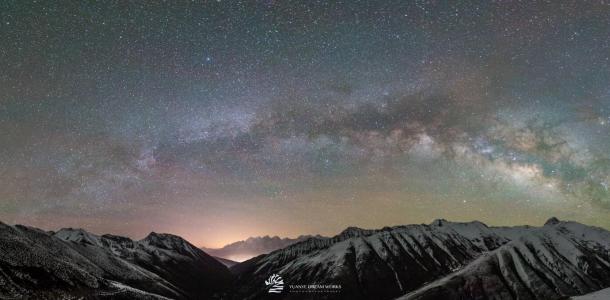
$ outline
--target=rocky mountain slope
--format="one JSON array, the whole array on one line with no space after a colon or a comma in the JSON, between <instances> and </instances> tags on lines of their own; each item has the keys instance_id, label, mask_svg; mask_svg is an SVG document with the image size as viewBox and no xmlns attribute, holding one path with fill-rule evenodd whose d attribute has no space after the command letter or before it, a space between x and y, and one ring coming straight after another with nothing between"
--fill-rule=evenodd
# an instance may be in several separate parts
<instances>
[{"instance_id":1,"label":"rocky mountain slope","mask_svg":"<svg viewBox=\"0 0 610 300\"><path fill-rule=\"evenodd\" d=\"M413 225L389 227L378 230L366 230L352 227L331 238L312 238L266 255L257 257L235 266L231 269L238 278L235 286L236 298L253 299L264 298L266 294L265 286L260 285L270 274L280 274L286 283L302 284L313 283L342 284L341 293L335 294L329 298L354 299L392 299L417 288L426 283L458 269L484 253L495 249L509 242L511 237L521 232L530 231L529 227L493 229L480 222L460 223L438 220L429 225ZM314 299L312 295L287 293L287 298Z\"/></svg>"},{"instance_id":2,"label":"rocky mountain slope","mask_svg":"<svg viewBox=\"0 0 610 300\"><path fill-rule=\"evenodd\" d=\"M80 229L63 229L57 232L46 232L38 229L17 225L13 227L0 222L0 299L22 298L51 299L77 297L86 295L99 298L126 299L178 299L211 298L222 293L231 281L231 275L226 267L196 247L179 237L167 234L152 233L143 240L135 241L128 238L110 235L97 236Z\"/></svg>"},{"instance_id":3,"label":"rocky mountain slope","mask_svg":"<svg viewBox=\"0 0 610 300\"><path fill-rule=\"evenodd\" d=\"M284 299L381 299L394 299L403 295L401 299L564 299L568 296L584 294L610 286L610 233L605 230L571 222L561 222L553 218L544 227L489 227L480 222L458 223L438 220L429 225L411 225L371 230L351 228L332 238L313 238L250 260L230 268L237 277L235 288L235 299L263 299L267 297L266 288L261 283L271 274L281 274L287 289L283 295ZM339 284L342 288L339 293L314 294L310 293L290 293L290 285L311 284Z\"/></svg>"},{"instance_id":4,"label":"rocky mountain slope","mask_svg":"<svg viewBox=\"0 0 610 300\"><path fill-rule=\"evenodd\" d=\"M493 297L497 299L561 299L567 296L580 295L598 290L610 286L610 232L572 222L561 222L552 218L541 228L536 229L477 259L461 270L424 287L401 298L405 300L444 299L485 299Z\"/></svg>"}]
</instances>

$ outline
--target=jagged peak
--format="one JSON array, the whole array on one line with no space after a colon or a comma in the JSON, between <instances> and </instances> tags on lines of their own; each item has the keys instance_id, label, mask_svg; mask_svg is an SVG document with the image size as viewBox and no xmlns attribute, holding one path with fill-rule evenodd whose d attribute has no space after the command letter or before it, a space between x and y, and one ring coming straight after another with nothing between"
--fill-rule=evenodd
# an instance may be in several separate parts
<instances>
[{"instance_id":1,"label":"jagged peak","mask_svg":"<svg viewBox=\"0 0 610 300\"><path fill-rule=\"evenodd\" d=\"M250 242L254 241L258 239L262 239L265 237L261 236L256 236L258 237L249 237L245 240L243 241L246 242ZM266 237L268 237L267 235Z\"/></svg>"},{"instance_id":2,"label":"jagged peak","mask_svg":"<svg viewBox=\"0 0 610 300\"><path fill-rule=\"evenodd\" d=\"M369 230L353 226L350 226L343 230L338 236L343 237L348 237L346 238L355 237L365 235L373 230Z\"/></svg>"},{"instance_id":3,"label":"jagged peak","mask_svg":"<svg viewBox=\"0 0 610 300\"><path fill-rule=\"evenodd\" d=\"M164 249L171 250L177 250L184 249L197 248L193 246L181 237L176 235L165 233L161 233L151 232L150 234L140 241L149 245Z\"/></svg>"},{"instance_id":4,"label":"jagged peak","mask_svg":"<svg viewBox=\"0 0 610 300\"><path fill-rule=\"evenodd\" d=\"M95 245L99 245L100 237L81 228L73 228L69 227L67 228L63 228L52 234L54 236L63 240L67 241L83 243L87 243Z\"/></svg>"},{"instance_id":5,"label":"jagged peak","mask_svg":"<svg viewBox=\"0 0 610 300\"><path fill-rule=\"evenodd\" d=\"M161 233L151 232L143 239L145 241L158 240L162 240L181 241L185 241L182 237L175 235L167 233Z\"/></svg>"},{"instance_id":6,"label":"jagged peak","mask_svg":"<svg viewBox=\"0 0 610 300\"><path fill-rule=\"evenodd\" d=\"M360 232L364 230L364 229L354 226L350 226L348 227L341 232L342 233L356 232Z\"/></svg>"},{"instance_id":7,"label":"jagged peak","mask_svg":"<svg viewBox=\"0 0 610 300\"><path fill-rule=\"evenodd\" d=\"M300 235L295 239L300 240L302 240L312 238L319 238L323 237L322 235L318 234L314 235Z\"/></svg>"},{"instance_id":8,"label":"jagged peak","mask_svg":"<svg viewBox=\"0 0 610 300\"><path fill-rule=\"evenodd\" d=\"M66 234L70 233L71 234L78 234L88 236L93 236L97 237L98 236L94 234L89 232L86 230L81 228L77 228L67 227L68 228L63 228L59 229L56 233L55 231L54 234L58 234L62 233Z\"/></svg>"},{"instance_id":9,"label":"jagged peak","mask_svg":"<svg viewBox=\"0 0 610 300\"><path fill-rule=\"evenodd\" d=\"M486 224L477 220L470 221L464 222L459 222L449 221L443 218L438 218L440 219L436 219L430 223L430 226L434 226L441 227L443 226L456 224L457 225L476 225L485 227L489 227Z\"/></svg>"},{"instance_id":10,"label":"jagged peak","mask_svg":"<svg viewBox=\"0 0 610 300\"><path fill-rule=\"evenodd\" d=\"M247 242L253 242L261 240L289 240L292 238L283 238L276 235L272 236L268 235L263 235L265 236L259 236L249 237L245 240L242 241Z\"/></svg>"},{"instance_id":11,"label":"jagged peak","mask_svg":"<svg viewBox=\"0 0 610 300\"><path fill-rule=\"evenodd\" d=\"M554 217L549 218L544 224L545 226L550 225L555 225L560 223L561 222L558 218Z\"/></svg>"}]
</instances>

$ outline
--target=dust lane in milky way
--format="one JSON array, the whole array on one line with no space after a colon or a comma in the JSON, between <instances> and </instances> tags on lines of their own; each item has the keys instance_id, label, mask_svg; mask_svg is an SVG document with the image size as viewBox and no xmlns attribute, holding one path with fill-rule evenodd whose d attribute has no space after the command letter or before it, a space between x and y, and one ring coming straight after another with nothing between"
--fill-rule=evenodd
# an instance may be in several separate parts
<instances>
[{"instance_id":1,"label":"dust lane in milky way","mask_svg":"<svg viewBox=\"0 0 610 300\"><path fill-rule=\"evenodd\" d=\"M168 3L110 1L101 3L31 3L7 0L0 5L0 203L0 220L10 223L22 223L52 229L69 226L140 237L152 230L177 233L200 245L216 246L252 235L333 234L348 226L374 227L431 221L436 218L483 221L489 224L540 224L551 215L610 228L610 65L610 6L602 1L541 3L450 3L390 1L240 1Z\"/></svg>"}]
</instances>

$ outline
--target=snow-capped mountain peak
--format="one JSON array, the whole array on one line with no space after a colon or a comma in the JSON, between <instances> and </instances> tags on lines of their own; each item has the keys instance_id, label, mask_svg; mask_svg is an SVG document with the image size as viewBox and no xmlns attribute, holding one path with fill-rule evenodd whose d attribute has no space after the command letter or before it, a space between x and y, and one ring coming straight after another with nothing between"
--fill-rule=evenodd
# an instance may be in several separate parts
<instances>
[{"instance_id":1,"label":"snow-capped mountain peak","mask_svg":"<svg viewBox=\"0 0 610 300\"><path fill-rule=\"evenodd\" d=\"M347 228L341 232L338 236L340 236L344 238L348 238L361 236L368 235L374 232L373 230L369 230L351 226Z\"/></svg>"},{"instance_id":2,"label":"snow-capped mountain peak","mask_svg":"<svg viewBox=\"0 0 610 300\"><path fill-rule=\"evenodd\" d=\"M54 233L54 236L66 241L78 243L94 245L98 246L101 245L100 237L94 234L88 232L83 229L77 228L76 229L72 228L63 228Z\"/></svg>"},{"instance_id":3,"label":"snow-capped mountain peak","mask_svg":"<svg viewBox=\"0 0 610 300\"><path fill-rule=\"evenodd\" d=\"M170 234L164 233L160 233L152 232L139 242L141 242L146 244L155 246L159 248L170 250L174 250L179 249L188 248L188 243L182 238L178 236Z\"/></svg>"}]
</instances>

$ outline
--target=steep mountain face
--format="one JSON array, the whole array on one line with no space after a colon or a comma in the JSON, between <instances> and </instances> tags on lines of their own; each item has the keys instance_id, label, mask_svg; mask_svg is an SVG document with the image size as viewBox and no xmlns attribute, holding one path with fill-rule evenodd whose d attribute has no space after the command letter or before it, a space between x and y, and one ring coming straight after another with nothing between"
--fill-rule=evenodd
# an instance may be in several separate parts
<instances>
[{"instance_id":1,"label":"steep mountain face","mask_svg":"<svg viewBox=\"0 0 610 300\"><path fill-rule=\"evenodd\" d=\"M123 283L128 283L132 287L168 297L181 297L185 293L179 288L157 274L139 265L134 263L134 257L142 256L143 253L139 253L137 243L128 238L110 235L97 236L80 229L63 229L55 233L51 233L52 236L64 241L67 246L76 251L103 271L101 277Z\"/></svg>"},{"instance_id":2,"label":"steep mountain face","mask_svg":"<svg viewBox=\"0 0 610 300\"><path fill-rule=\"evenodd\" d=\"M161 277L174 283L188 295L210 296L215 292L220 292L227 288L227 284L232 278L227 268L215 259L178 236L167 234L160 234L152 233L144 239L138 242L142 253L135 256L133 260L134 264L138 265L157 274Z\"/></svg>"},{"instance_id":3,"label":"steep mountain face","mask_svg":"<svg viewBox=\"0 0 610 300\"><path fill-rule=\"evenodd\" d=\"M30 297L44 299L69 295L81 295L97 290L112 290L111 284L101 279L104 271L64 243L43 231L23 226L9 226L0 222L0 274L0 298L5 299Z\"/></svg>"},{"instance_id":4,"label":"steep mountain face","mask_svg":"<svg viewBox=\"0 0 610 300\"><path fill-rule=\"evenodd\" d=\"M428 282L454 271L486 252L496 249L510 241L509 237L518 234L514 231L529 231L531 228L502 228L497 231L479 222L457 223L438 220L429 225L416 225L400 226L378 230L366 230L352 227L331 238L312 238L266 255L257 257L231 268L232 272L239 277L234 288L236 299L261 299L268 296L263 281L272 274L281 274L288 288L292 284L341 284L341 293L321 294L330 299L392 299L417 288ZM315 299L322 295L288 292L282 295L287 299Z\"/></svg>"},{"instance_id":5,"label":"steep mountain face","mask_svg":"<svg viewBox=\"0 0 610 300\"><path fill-rule=\"evenodd\" d=\"M127 299L179 299L212 298L226 288L232 279L227 268L199 249L177 236L152 233L142 241L134 241L128 238L111 235L98 236L79 229L63 229L55 233L17 225L10 226L0 223L0 298L24 298L49 299L91 296L98 298Z\"/></svg>"},{"instance_id":6,"label":"steep mountain face","mask_svg":"<svg viewBox=\"0 0 610 300\"><path fill-rule=\"evenodd\" d=\"M405 300L446 299L563 299L567 296L579 295L592 292L610 286L610 232L600 229L572 222L561 222L552 218L544 227L534 230L479 258L461 270L424 287L401 298Z\"/></svg>"},{"instance_id":7,"label":"steep mountain face","mask_svg":"<svg viewBox=\"0 0 610 300\"><path fill-rule=\"evenodd\" d=\"M300 236L294 239L290 238L281 238L277 236L269 237L271 236L266 236L262 237L251 237L245 240L229 244L221 248L216 249L212 248L201 248L207 253L214 256L234 261L240 262L262 254L266 254L304 240L311 238L313 236Z\"/></svg>"}]
</instances>

